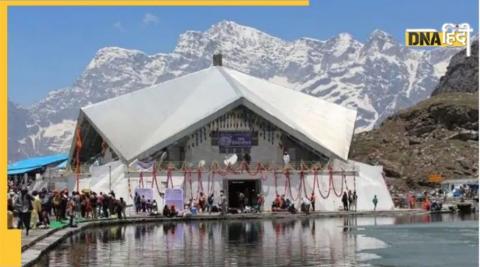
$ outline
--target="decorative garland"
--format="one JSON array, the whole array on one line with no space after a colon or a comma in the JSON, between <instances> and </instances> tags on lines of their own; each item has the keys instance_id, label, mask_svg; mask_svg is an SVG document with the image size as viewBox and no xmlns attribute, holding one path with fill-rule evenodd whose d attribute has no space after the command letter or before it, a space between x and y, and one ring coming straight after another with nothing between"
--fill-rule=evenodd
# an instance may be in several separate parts
<instances>
[{"instance_id":1,"label":"decorative garland","mask_svg":"<svg viewBox=\"0 0 480 267\"><path fill-rule=\"evenodd\" d=\"M305 178L303 170L300 174L300 183L303 184L303 191L306 198L308 198L308 194L306 189L306 185ZM299 193L300 195L300 190Z\"/></svg>"},{"instance_id":2,"label":"decorative garland","mask_svg":"<svg viewBox=\"0 0 480 267\"><path fill-rule=\"evenodd\" d=\"M286 169L284 174L286 179L285 182L285 191L284 195L287 195L287 188L291 199L293 200L291 201L295 201L297 200L293 198L293 196L291 188L291 183L289 171L290 170ZM297 196L298 198L298 195Z\"/></svg>"},{"instance_id":3,"label":"decorative garland","mask_svg":"<svg viewBox=\"0 0 480 267\"><path fill-rule=\"evenodd\" d=\"M332 166L328 164L328 174L329 178L328 185L328 190L325 195L321 189L319 181L319 173L321 169L321 165L315 164L309 168L301 161L299 177L300 181L296 197L294 197L291 186L291 181L290 170L293 169L290 165L285 166L283 172L285 176L284 195L288 194L292 201L296 201L302 197L302 190L304 195L308 198L305 175L313 172L312 191L314 195L316 187L319 194L324 200L330 196L330 192L333 190L335 196L341 197L343 193L344 187L349 191L345 170L342 169L341 178L341 185L339 193L335 187ZM222 169L219 163L214 161L211 166L208 172L207 188L207 192L204 192L204 188L202 178L202 174L204 171L202 167L197 167L197 197L201 191L209 196L214 190L214 178L216 174L223 176L230 174L237 174L247 173L251 176L258 176L259 173L261 181L268 181L267 171L272 171L273 175L276 195L278 195L278 178L277 171L273 168L266 168L262 163L257 163L254 170L250 169L245 161L241 162L239 168L234 168L231 164ZM193 198L192 171L184 162L181 168L184 174L184 192L187 193L187 185L189 185L191 198ZM166 169L167 181L167 188L173 188L173 181L172 174L177 168L170 163ZM154 163L152 174L152 187L156 186L158 192L160 193L158 182L156 178L156 166ZM143 172L140 172L139 187L144 188L144 181ZM129 193L132 198L131 191L130 176L128 179ZM356 188L356 172L353 173L354 183L354 188Z\"/></svg>"},{"instance_id":4,"label":"decorative garland","mask_svg":"<svg viewBox=\"0 0 480 267\"><path fill-rule=\"evenodd\" d=\"M144 188L143 172L141 171L139 175L139 183L138 187L143 188Z\"/></svg>"},{"instance_id":5,"label":"decorative garland","mask_svg":"<svg viewBox=\"0 0 480 267\"><path fill-rule=\"evenodd\" d=\"M280 194L278 194L277 185L277 178L276 171L273 171L274 177L275 190L276 196Z\"/></svg>"},{"instance_id":6,"label":"decorative garland","mask_svg":"<svg viewBox=\"0 0 480 267\"><path fill-rule=\"evenodd\" d=\"M128 188L129 195L131 199L133 199L132 194L131 185L130 174L131 173L127 172L127 176Z\"/></svg>"},{"instance_id":7,"label":"decorative garland","mask_svg":"<svg viewBox=\"0 0 480 267\"><path fill-rule=\"evenodd\" d=\"M214 188L214 178L215 172L209 172L208 178L207 189L207 196L209 196L212 192L213 194Z\"/></svg>"},{"instance_id":8,"label":"decorative garland","mask_svg":"<svg viewBox=\"0 0 480 267\"><path fill-rule=\"evenodd\" d=\"M343 193L343 177L342 175L341 185L341 189L339 193L337 195L336 189L335 191L335 186L333 182L333 172L331 166L328 167L330 179L330 183L334 193L337 197L341 197Z\"/></svg>"},{"instance_id":9,"label":"decorative garland","mask_svg":"<svg viewBox=\"0 0 480 267\"><path fill-rule=\"evenodd\" d=\"M160 191L156 177L156 168L155 164L154 164L152 172L152 188L153 190L153 186L154 182L157 190L157 194L158 192L159 196L161 192ZM167 189L168 187L168 171L167 173ZM172 186L173 188L173 183Z\"/></svg>"},{"instance_id":10,"label":"decorative garland","mask_svg":"<svg viewBox=\"0 0 480 267\"><path fill-rule=\"evenodd\" d=\"M192 180L192 171L189 169L185 169L184 174L184 180L183 184L184 188L184 193L188 192L187 191L187 184L189 184L190 190L190 199L193 199L193 195Z\"/></svg>"},{"instance_id":11,"label":"decorative garland","mask_svg":"<svg viewBox=\"0 0 480 267\"><path fill-rule=\"evenodd\" d=\"M345 172L342 168L342 179L345 184L345 188L347 192L350 191L348 185L345 173Z\"/></svg>"},{"instance_id":12,"label":"decorative garland","mask_svg":"<svg viewBox=\"0 0 480 267\"><path fill-rule=\"evenodd\" d=\"M198 174L197 179L198 184L197 187L197 198L201 191L203 194L204 190L202 180L202 168L198 168L197 173Z\"/></svg>"},{"instance_id":13,"label":"decorative garland","mask_svg":"<svg viewBox=\"0 0 480 267\"><path fill-rule=\"evenodd\" d=\"M316 180L317 185L319 194L323 199L327 199L329 197L331 190L331 179L329 179L328 186L328 191L326 195L324 195L322 194L318 180L318 174L317 171L314 175L314 180Z\"/></svg>"}]
</instances>

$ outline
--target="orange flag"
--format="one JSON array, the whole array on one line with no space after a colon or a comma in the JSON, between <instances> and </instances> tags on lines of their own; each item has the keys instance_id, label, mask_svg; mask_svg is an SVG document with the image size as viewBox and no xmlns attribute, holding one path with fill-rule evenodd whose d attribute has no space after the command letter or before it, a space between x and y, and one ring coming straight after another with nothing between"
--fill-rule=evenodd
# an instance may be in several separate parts
<instances>
[{"instance_id":1,"label":"orange flag","mask_svg":"<svg viewBox=\"0 0 480 267\"><path fill-rule=\"evenodd\" d=\"M80 127L77 127L76 134L76 148L80 149L82 146L81 134Z\"/></svg>"}]
</instances>

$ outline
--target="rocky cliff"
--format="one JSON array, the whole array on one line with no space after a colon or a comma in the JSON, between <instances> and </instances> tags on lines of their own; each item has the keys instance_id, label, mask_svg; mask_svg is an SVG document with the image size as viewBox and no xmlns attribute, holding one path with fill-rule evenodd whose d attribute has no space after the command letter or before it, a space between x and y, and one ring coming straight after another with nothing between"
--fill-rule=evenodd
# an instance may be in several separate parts
<instances>
[{"instance_id":1,"label":"rocky cliff","mask_svg":"<svg viewBox=\"0 0 480 267\"><path fill-rule=\"evenodd\" d=\"M388 181L402 191L420 186L429 186L428 177L433 174L439 174L446 178L457 178L467 176L478 176L479 161L478 152L479 129L478 74L478 41L472 45L472 56L467 58L463 50L453 57L446 74L441 80L431 98L421 102L386 119L377 129L355 135L351 151L351 158L373 164L380 164L384 166L385 174Z\"/></svg>"},{"instance_id":2,"label":"rocky cliff","mask_svg":"<svg viewBox=\"0 0 480 267\"><path fill-rule=\"evenodd\" d=\"M479 71L478 67L479 55L479 42L477 38L472 44L471 49L471 56L467 58L465 50L462 51L453 56L448 67L445 75L440 80L438 85L432 93L432 96L448 92L478 92L479 88L479 76L478 78Z\"/></svg>"}]
</instances>

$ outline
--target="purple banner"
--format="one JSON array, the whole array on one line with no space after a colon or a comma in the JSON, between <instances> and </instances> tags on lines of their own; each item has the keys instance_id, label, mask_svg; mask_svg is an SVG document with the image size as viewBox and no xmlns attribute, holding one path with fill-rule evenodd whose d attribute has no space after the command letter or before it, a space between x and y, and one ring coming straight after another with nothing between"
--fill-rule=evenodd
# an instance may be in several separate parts
<instances>
[{"instance_id":1,"label":"purple banner","mask_svg":"<svg viewBox=\"0 0 480 267\"><path fill-rule=\"evenodd\" d=\"M220 132L219 134L218 145L221 147L238 147L247 148L252 146L252 142L251 133L249 132Z\"/></svg>"}]
</instances>

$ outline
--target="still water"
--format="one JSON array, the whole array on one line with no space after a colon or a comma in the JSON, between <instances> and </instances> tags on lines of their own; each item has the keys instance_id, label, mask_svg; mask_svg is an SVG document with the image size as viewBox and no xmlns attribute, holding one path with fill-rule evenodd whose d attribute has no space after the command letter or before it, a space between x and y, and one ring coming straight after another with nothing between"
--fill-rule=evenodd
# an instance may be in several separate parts
<instances>
[{"instance_id":1,"label":"still water","mask_svg":"<svg viewBox=\"0 0 480 267\"><path fill-rule=\"evenodd\" d=\"M36 266L478 266L478 215L463 217L456 215L437 215L382 217L313 218L229 221L199 221L172 223L154 223L91 229L67 239L52 251L41 258Z\"/></svg>"}]
</instances>

